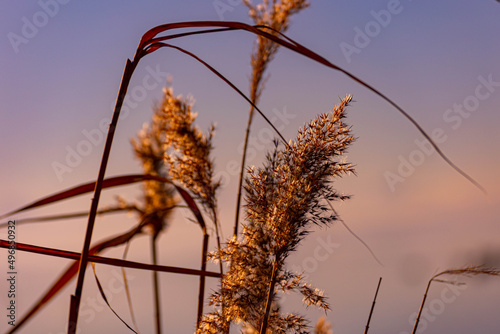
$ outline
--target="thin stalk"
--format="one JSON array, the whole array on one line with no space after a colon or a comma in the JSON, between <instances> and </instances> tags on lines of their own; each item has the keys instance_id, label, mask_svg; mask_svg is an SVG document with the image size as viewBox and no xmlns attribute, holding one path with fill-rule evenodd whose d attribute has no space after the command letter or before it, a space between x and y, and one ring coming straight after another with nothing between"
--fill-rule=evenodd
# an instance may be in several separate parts
<instances>
[{"instance_id":1,"label":"thin stalk","mask_svg":"<svg viewBox=\"0 0 500 334\"><path fill-rule=\"evenodd\" d=\"M88 263L88 258L92 235L104 178L113 140L114 134L119 117L121 109L133 71L138 63L127 60L115 105L113 116L109 127L98 176L95 187L94 194L91 205L84 244L80 259L80 264L78 277L74 295L71 295L69 320L68 325L68 334L75 334L77 326L80 303L82 294L86 268Z\"/></svg>"},{"instance_id":2,"label":"thin stalk","mask_svg":"<svg viewBox=\"0 0 500 334\"><path fill-rule=\"evenodd\" d=\"M212 208L212 213L215 227L216 231L216 237L218 252L220 256L221 254L221 244L220 239L219 224L217 214L215 208ZM219 267L221 275L221 281L222 283L223 269L222 258L219 262Z\"/></svg>"},{"instance_id":3,"label":"thin stalk","mask_svg":"<svg viewBox=\"0 0 500 334\"><path fill-rule=\"evenodd\" d=\"M420 317L423 310L424 306L427 296L430 286L434 278L434 276L428 283L419 311L417 317L415 321L414 327L412 333L413 334L415 334L416 333L419 322Z\"/></svg>"},{"instance_id":4,"label":"thin stalk","mask_svg":"<svg viewBox=\"0 0 500 334\"><path fill-rule=\"evenodd\" d=\"M220 237L218 226L219 227L217 214L214 206L212 209L213 218L216 230L216 234L217 246L220 259L219 260L219 267L221 276L220 279L221 288L222 288L223 282L224 273L223 272L223 268ZM225 305L224 301L222 301L221 310L222 314L224 314L225 310ZM229 322L227 332L223 333L225 334L229 334L230 324Z\"/></svg>"},{"instance_id":5,"label":"thin stalk","mask_svg":"<svg viewBox=\"0 0 500 334\"><path fill-rule=\"evenodd\" d=\"M249 136L252 121L253 117L253 113L254 109L251 105L249 115L247 126L245 134L244 145L242 156L240 171L239 178L238 190L237 199L236 209L235 222L233 234L236 238L238 235L239 221L239 217L241 201L243 184L243 177L245 169L246 159L246 154L248 146ZM255 101L251 101L254 103L255 105Z\"/></svg>"},{"instance_id":6,"label":"thin stalk","mask_svg":"<svg viewBox=\"0 0 500 334\"><path fill-rule=\"evenodd\" d=\"M382 276L381 278L380 276L378 284L374 298L369 315L366 327L365 328L364 334L367 334L369 329L369 326L374 309L376 301L376 300L380 286L382 280Z\"/></svg>"},{"instance_id":7,"label":"thin stalk","mask_svg":"<svg viewBox=\"0 0 500 334\"><path fill-rule=\"evenodd\" d=\"M264 317L261 325L260 334L265 334L267 330L270 311L272 302L274 296L274 292L278 267L277 261L275 258L274 262L272 272L271 280L269 285L269 289L266 302L266 307Z\"/></svg>"},{"instance_id":8,"label":"thin stalk","mask_svg":"<svg viewBox=\"0 0 500 334\"><path fill-rule=\"evenodd\" d=\"M154 293L155 311L155 315L156 333L161 334L161 308L160 299L159 295L160 295L158 275L158 271L152 271L153 277ZM153 265L157 265L157 245L156 243L158 234L155 230L155 232L152 236L151 244L152 248L152 257Z\"/></svg>"},{"instance_id":9,"label":"thin stalk","mask_svg":"<svg viewBox=\"0 0 500 334\"><path fill-rule=\"evenodd\" d=\"M204 301L205 281L205 275L200 275L199 291L198 304L198 310L197 315L196 328L198 328L203 314ZM201 270L203 273L206 269L207 260L208 244L209 236L206 232L206 229L202 229L204 234L203 237L202 255L201 262Z\"/></svg>"},{"instance_id":10,"label":"thin stalk","mask_svg":"<svg viewBox=\"0 0 500 334\"><path fill-rule=\"evenodd\" d=\"M252 66L253 68L250 89L250 97L252 104L250 105L249 116L246 129L244 141L244 146L240 170L239 179L237 199L234 232L234 236L238 237L239 217L242 193L244 174L246 163L246 157L248 146L249 136L253 118L254 110L254 106L258 102L263 83L262 82L263 75L266 69L268 62L272 59L272 55L277 51L277 47L273 52L266 49L263 45L264 37L258 36L259 45L256 56L256 62L252 61ZM268 57L264 61L264 54L269 51Z\"/></svg>"},{"instance_id":11,"label":"thin stalk","mask_svg":"<svg viewBox=\"0 0 500 334\"><path fill-rule=\"evenodd\" d=\"M132 302L132 300L127 277L126 272L124 267L121 268L121 269L124 282L124 286L125 290L131 318L136 331L137 332L139 333L139 327L137 323L133 309ZM127 256L128 251L130 247L130 241L125 244L125 246L123 256L123 260L125 260Z\"/></svg>"}]
</instances>

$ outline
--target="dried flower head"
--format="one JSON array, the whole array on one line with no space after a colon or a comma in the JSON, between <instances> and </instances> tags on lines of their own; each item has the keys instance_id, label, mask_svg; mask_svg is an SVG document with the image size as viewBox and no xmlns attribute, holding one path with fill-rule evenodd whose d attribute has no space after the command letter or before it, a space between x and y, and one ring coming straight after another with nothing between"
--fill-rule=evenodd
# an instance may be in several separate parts
<instances>
[{"instance_id":1,"label":"dried flower head","mask_svg":"<svg viewBox=\"0 0 500 334\"><path fill-rule=\"evenodd\" d=\"M217 209L216 192L220 185L220 181L214 179L214 167L210 156L212 149L212 139L215 129L213 124L206 135L193 124L197 116L192 110L193 100L184 99L180 96L174 96L172 88L165 88L161 115L162 121L162 134L164 134L164 159L169 168L169 174L173 180L179 182L192 192L194 198L199 201L214 223L218 250L221 249L220 228L217 216ZM223 271L222 261L219 264L221 275Z\"/></svg>"},{"instance_id":2,"label":"dried flower head","mask_svg":"<svg viewBox=\"0 0 500 334\"><path fill-rule=\"evenodd\" d=\"M144 124L142 129L139 132L136 139L131 139L132 144L136 158L140 160L144 174L164 177L168 174L163 158L164 153L163 148L163 137L162 130L164 121L160 115L161 109L157 108L154 113L150 124ZM147 181L144 183L143 200L143 204L138 210L145 225L152 227L155 236L165 227L167 217L176 203L173 187L165 183L154 181ZM121 205L127 205L122 199Z\"/></svg>"},{"instance_id":3,"label":"dried flower head","mask_svg":"<svg viewBox=\"0 0 500 334\"><path fill-rule=\"evenodd\" d=\"M178 181L188 188L210 213L216 208L216 190L221 185L219 181L214 180L213 163L210 158L210 154L212 149L212 137L214 133L214 125L210 128L207 136L193 124L197 116L192 110L193 103L187 99L182 99L182 96L174 96L172 88L166 88L165 92L161 115L163 127L165 155L164 156L165 161L169 167L169 174L173 179Z\"/></svg>"},{"instance_id":4,"label":"dried flower head","mask_svg":"<svg viewBox=\"0 0 500 334\"><path fill-rule=\"evenodd\" d=\"M486 275L484 276L500 276L500 272L498 269L489 267L482 266L478 266L470 265L472 266L467 266L460 268L449 269L438 273L431 278L430 281L442 282L446 283L457 284L461 284L460 282L443 280L437 278L443 275L460 276L469 277Z\"/></svg>"},{"instance_id":5,"label":"dried flower head","mask_svg":"<svg viewBox=\"0 0 500 334\"><path fill-rule=\"evenodd\" d=\"M266 26L274 29L267 31L276 36L276 32L283 33L289 28L290 17L308 6L308 2L304 0L290 0L272 1L266 0L254 6L250 0L243 0L244 4L249 8L249 15L256 25ZM251 64L253 69L251 83L251 97L252 101L257 102L263 87L261 83L268 64L273 58L279 47L277 44L262 36L258 36L254 50L251 56Z\"/></svg>"},{"instance_id":6,"label":"dried flower head","mask_svg":"<svg viewBox=\"0 0 500 334\"><path fill-rule=\"evenodd\" d=\"M300 274L286 270L285 261L290 252L296 250L299 243L309 231L311 224L328 225L337 218L325 204L325 199L330 201L347 199L348 197L337 193L331 186L331 179L353 171L352 165L338 161L355 138L351 137L350 130L342 121L345 110L352 98L348 96L329 114L320 115L300 130L295 141L282 148L276 143L274 151L268 155L263 167L250 169L246 182L246 221L240 240L233 238L221 252L221 260L230 263L230 268L223 278L220 290L213 294L211 304L217 306L226 305L203 319L199 333L211 333L211 330L224 330L231 321L242 321L248 328L259 329L265 312L268 293L272 288L272 294L268 328L274 333L307 333L307 322L298 315L281 315L274 287L285 292L294 290L302 294L307 305L314 305L325 310L330 309L322 292L304 283Z\"/></svg>"},{"instance_id":7,"label":"dried flower head","mask_svg":"<svg viewBox=\"0 0 500 334\"><path fill-rule=\"evenodd\" d=\"M318 319L318 321L315 326L314 333L315 334L333 334L332 327L331 325L325 317L322 317Z\"/></svg>"}]
</instances>

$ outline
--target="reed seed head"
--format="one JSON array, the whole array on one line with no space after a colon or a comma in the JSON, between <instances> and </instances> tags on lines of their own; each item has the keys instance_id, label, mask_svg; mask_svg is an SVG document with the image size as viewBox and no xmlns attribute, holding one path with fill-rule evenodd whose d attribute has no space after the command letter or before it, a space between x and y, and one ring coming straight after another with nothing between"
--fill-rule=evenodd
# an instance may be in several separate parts
<instances>
[{"instance_id":1,"label":"reed seed head","mask_svg":"<svg viewBox=\"0 0 500 334\"><path fill-rule=\"evenodd\" d=\"M329 201L344 200L350 197L337 193L332 186L332 179L354 171L353 166L339 160L354 139L350 133L350 128L343 123L346 108L353 98L349 94L331 113L320 115L302 128L294 141L284 147L275 142L274 150L268 156L262 168L250 168L246 180L246 219L240 239L232 238L221 251L213 256L230 264L230 268L224 276L219 290L213 294L210 303L219 308L204 319L198 333L211 333L211 330L222 330L231 322L243 322L247 329L258 329L264 313L270 282L274 268L277 268L276 287L284 292L295 291L302 294L305 305L314 305L326 311L330 308L322 291L312 288L304 282L300 273L295 273L286 269L285 261L290 252L296 250L300 242L308 233L312 224L323 226L332 223L337 217L325 204L325 199ZM269 320L269 330L273 333L308 333L306 320L295 314L284 315L280 311L278 294L274 294Z\"/></svg>"}]
</instances>

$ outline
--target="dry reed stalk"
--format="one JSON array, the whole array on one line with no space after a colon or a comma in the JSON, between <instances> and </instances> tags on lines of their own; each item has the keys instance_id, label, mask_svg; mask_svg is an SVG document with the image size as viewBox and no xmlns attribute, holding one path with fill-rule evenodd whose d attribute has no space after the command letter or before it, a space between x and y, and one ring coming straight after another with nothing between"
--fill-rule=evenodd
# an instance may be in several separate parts
<instances>
[{"instance_id":1,"label":"dry reed stalk","mask_svg":"<svg viewBox=\"0 0 500 334\"><path fill-rule=\"evenodd\" d=\"M157 334L161 334L162 330L161 321L161 310L160 293L160 289L158 275L158 271L153 271L153 292L154 298L155 320L155 326ZM157 240L158 234L151 235L151 250L153 265L158 265L157 258Z\"/></svg>"},{"instance_id":2,"label":"dry reed stalk","mask_svg":"<svg viewBox=\"0 0 500 334\"><path fill-rule=\"evenodd\" d=\"M465 266L467 267L446 270L439 273L431 277L431 278L428 282L420 308L413 329L412 334L415 334L417 331L420 317L423 310L430 286L433 281L450 284L466 284L458 282L436 279L443 275L462 276L469 277L482 275L493 276L500 276L500 271L495 268L490 268L482 266Z\"/></svg>"},{"instance_id":3,"label":"dry reed stalk","mask_svg":"<svg viewBox=\"0 0 500 334\"><path fill-rule=\"evenodd\" d=\"M320 115L301 129L294 142L282 148L278 148L278 141L273 152L269 154L263 167L258 169L252 168L246 180L246 219L241 240L233 237L222 251L222 256L219 260L231 264L223 278L220 290L213 294L210 303L220 309L206 315L200 325L197 333L225 332L232 321L242 321L248 328L265 333L268 329L277 333L307 333L306 321L301 317L293 314L285 316L280 314L276 293L278 288L286 292L294 290L302 293L306 305L314 305L325 310L330 309L321 291L313 289L303 281L301 275L285 270L285 261L290 252L294 251L305 236L312 224L326 226L338 218L330 212L323 200L323 195L329 200L344 200L350 197L337 193L331 186L331 179L354 171L352 166L339 160L354 139L350 134L350 129L342 121L345 109L351 100L349 95L329 114Z\"/></svg>"},{"instance_id":4,"label":"dry reed stalk","mask_svg":"<svg viewBox=\"0 0 500 334\"><path fill-rule=\"evenodd\" d=\"M203 315L204 298L205 292L205 276L201 274L200 278L198 298L198 304L196 322L196 329L198 327ZM204 229L204 235L202 248L201 267L201 271L204 272L206 271L206 268L208 256L208 244L209 236L206 232L206 229Z\"/></svg>"},{"instance_id":5,"label":"dry reed stalk","mask_svg":"<svg viewBox=\"0 0 500 334\"><path fill-rule=\"evenodd\" d=\"M157 260L158 254L157 243L159 234L164 231L170 211L165 211L164 209L175 205L174 195L174 190L172 186L157 182L145 182L143 193L143 208L140 219L148 218L147 225L151 231L151 253L153 264L158 265ZM142 130L138 134L137 139L131 139L136 157L140 160L143 170L147 174L164 177L168 174L163 159L164 152L163 147L164 136L162 130L164 126L164 120L161 116L161 110L156 109L152 117L152 121L150 125L144 125ZM160 290L160 284L157 270L152 272L155 318L155 328L157 334L162 333Z\"/></svg>"},{"instance_id":6,"label":"dry reed stalk","mask_svg":"<svg viewBox=\"0 0 500 334\"><path fill-rule=\"evenodd\" d=\"M250 98L253 103L250 107L249 116L245 133L243 153L242 154L236 208L236 215L233 235L238 237L239 217L244 175L244 171L246 167L246 154L248 147L249 136L254 112L254 105L258 104L259 99L264 87L264 75L269 64L279 48L279 44L259 35L251 57L252 72L250 82ZM290 17L308 6L308 2L304 0L281 0L279 1L273 0L271 5L268 0L264 0L262 4L254 5L248 0L243 0L244 4L249 8L249 14L256 25L272 28L271 33L277 35L277 32L284 33L288 29Z\"/></svg>"},{"instance_id":7,"label":"dry reed stalk","mask_svg":"<svg viewBox=\"0 0 500 334\"><path fill-rule=\"evenodd\" d=\"M194 124L197 115L192 110L193 102L174 95L172 88L166 88L161 108L162 112L163 126L161 131L164 135L164 160L168 166L169 174L174 181L178 181L185 186L202 205L214 224L218 250L221 250L220 233L220 224L217 214L217 200L216 193L220 185L220 180L215 180L213 163L210 156L212 149L212 139L216 128L212 125L207 135L203 134ZM223 274L223 265L219 262L221 274Z\"/></svg>"},{"instance_id":8,"label":"dry reed stalk","mask_svg":"<svg viewBox=\"0 0 500 334\"><path fill-rule=\"evenodd\" d=\"M382 277L380 277L379 280L374 298L369 315L365 329L364 334L367 334L369 329L369 326L374 309L377 297L382 279Z\"/></svg>"},{"instance_id":9,"label":"dry reed stalk","mask_svg":"<svg viewBox=\"0 0 500 334\"><path fill-rule=\"evenodd\" d=\"M192 110L193 102L178 96L174 96L172 88L165 88L164 93L164 99L157 113L162 120L163 149L164 153L163 157L172 179L179 182L189 189L195 198L200 202L214 224L218 251L221 251L220 230L220 224L217 214L217 203L216 192L220 185L220 181L214 179L214 167L210 156L212 149L212 139L215 129L213 125L210 129L208 135L203 134L194 124L197 115ZM203 314L203 308L205 284L205 276L200 276L197 317L196 321L197 327ZM202 249L202 270L206 269L208 245L208 235L205 227L203 227L204 235ZM221 275L223 275L223 264L220 260L219 267Z\"/></svg>"},{"instance_id":10,"label":"dry reed stalk","mask_svg":"<svg viewBox=\"0 0 500 334\"><path fill-rule=\"evenodd\" d=\"M126 64L120 85L119 91L110 125L108 131L100 166L93 198L89 214L85 238L81 255L76 288L75 293L71 296L68 325L68 334L76 334L78 317L86 268L87 268L89 252L96 215L98 210L98 206L104 178L113 140L114 134L118 121L122 105L134 70L138 63L127 60Z\"/></svg>"},{"instance_id":11,"label":"dry reed stalk","mask_svg":"<svg viewBox=\"0 0 500 334\"><path fill-rule=\"evenodd\" d=\"M191 111L191 105L187 102L173 96L173 89L165 89L163 101L155 110L150 127L145 126L139 134L139 142L132 141L137 156L142 162L144 172L151 174L169 174L176 180L184 184L204 206L211 213L216 212L216 197L215 193L218 186L212 180L213 168L209 159L211 147L210 141L211 137L207 139L192 124L195 118ZM158 183L146 183L145 194L145 202L152 212L161 211L161 207L171 201L171 197L165 198L162 194L171 195L171 191L167 192L163 185ZM157 333L161 332L159 290L158 274L154 273L156 323ZM202 227L203 236L201 270L205 272L207 260L208 242L209 237L203 222ZM205 276L200 275L197 322L201 319L203 312L203 307L205 283ZM156 264L156 238L163 228L160 223L154 231L152 242L153 264ZM220 246L219 232L216 215L212 215L216 229L218 241ZM166 151L175 151L180 154L166 154ZM159 217L158 221L164 221L164 217Z\"/></svg>"}]
</instances>

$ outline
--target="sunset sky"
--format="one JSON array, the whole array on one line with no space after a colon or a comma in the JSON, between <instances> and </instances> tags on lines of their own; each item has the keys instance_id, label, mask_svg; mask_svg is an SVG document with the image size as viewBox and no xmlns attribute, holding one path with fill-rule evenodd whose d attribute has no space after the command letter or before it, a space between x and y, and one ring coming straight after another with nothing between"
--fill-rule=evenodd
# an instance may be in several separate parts
<instances>
[{"instance_id":1,"label":"sunset sky","mask_svg":"<svg viewBox=\"0 0 500 334\"><path fill-rule=\"evenodd\" d=\"M344 75L282 48L268 69L270 75L259 106L288 139L294 138L298 128L318 114L328 112L345 94L355 96L346 120L357 138L346 158L356 166L357 175L347 176L335 183L339 191L353 196L335 207L348 226L370 246L383 265L378 264L366 249L341 224L312 232L286 264L305 273L312 285L325 291L333 310L326 315L336 333L360 333L364 329L379 277L383 279L369 333L410 334L428 279L440 271L455 267L484 264L500 267L500 65L500 2L492 0L476 1L312 1L310 7L293 17L288 36L369 83L397 102L429 132L449 158L487 190L487 196L449 166L428 145L415 127L384 100ZM45 196L96 179L105 137L126 59L133 57L142 34L152 27L169 22L203 20L250 21L247 8L236 0L108 1L41 0L2 3L0 13L0 95L1 169L0 215ZM160 50L142 60L133 77L115 137L106 176L140 173L140 166L134 158L129 139L151 118L152 109L160 99L169 76L176 94L195 97L198 125L206 130L213 121L217 126L213 156L218 174L225 181L218 202L224 237L232 236L238 179L237 172L248 113L247 103L205 67L174 50ZM500 278L459 278L468 285L458 288L435 282L429 294L427 316L420 324L425 333L499 333ZM244 31L181 38L175 43L191 51L215 67L243 91L248 93L249 63L254 37ZM196 313L197 278L162 273L161 285L165 333L193 333ZM66 260L18 252L18 320L68 265ZM178 212L160 241L160 264L198 269L201 234L187 212ZM87 219L18 226L17 242L81 252ZM106 307L102 307L92 271L88 271L83 295L89 316L81 320L81 332L126 333L126 328ZM19 333L65 334L70 295L75 286L74 280ZM144 334L153 332L153 304L150 272L128 270L138 325ZM117 287L109 300L121 316L130 321L119 269L98 265L97 272L104 287ZM250 165L260 166L271 141L269 128L258 116L253 124ZM94 242L130 229L136 222L133 216L115 215L97 219ZM90 194L9 218L18 218L89 210ZM303 306L298 296L291 295L282 300L284 311L304 314L313 324L325 313ZM101 206L112 204L116 194L133 201L141 194L139 185L104 191ZM143 236L132 243L128 259L149 262L149 239ZM1 306L8 304L6 281L2 280L0 291ZM122 247L104 252L104 256L122 257ZM7 251L0 249L0 259L6 267ZM2 316L1 333L10 327ZM217 289L217 280L210 281L209 289ZM7 239L6 229L1 229L1 239Z\"/></svg>"}]
</instances>

